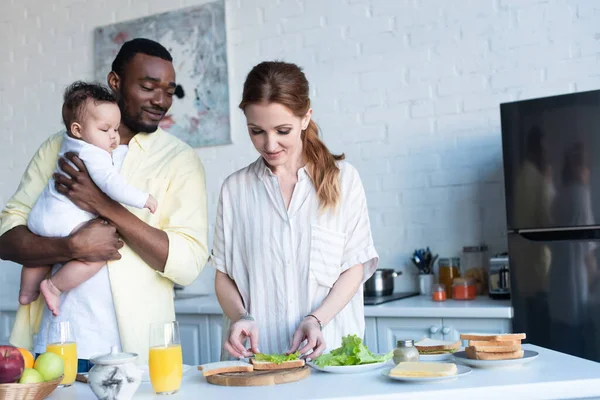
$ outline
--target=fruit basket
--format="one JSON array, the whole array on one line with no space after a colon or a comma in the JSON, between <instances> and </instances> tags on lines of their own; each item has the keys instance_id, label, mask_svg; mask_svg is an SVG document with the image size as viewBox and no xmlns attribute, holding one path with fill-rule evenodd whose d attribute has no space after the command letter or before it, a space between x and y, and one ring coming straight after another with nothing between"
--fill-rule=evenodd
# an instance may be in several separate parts
<instances>
[{"instance_id":1,"label":"fruit basket","mask_svg":"<svg viewBox=\"0 0 600 400\"><path fill-rule=\"evenodd\" d=\"M5 400L41 400L46 398L53 392L63 379L63 376L51 381L35 383L31 383L21 384L17 383L7 384L0 384L0 399Z\"/></svg>"}]
</instances>

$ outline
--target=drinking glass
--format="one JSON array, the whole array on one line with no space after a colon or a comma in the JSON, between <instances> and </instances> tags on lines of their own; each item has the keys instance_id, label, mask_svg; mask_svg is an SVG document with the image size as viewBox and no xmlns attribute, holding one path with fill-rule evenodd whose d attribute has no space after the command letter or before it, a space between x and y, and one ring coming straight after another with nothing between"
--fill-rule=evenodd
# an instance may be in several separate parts
<instances>
[{"instance_id":1,"label":"drinking glass","mask_svg":"<svg viewBox=\"0 0 600 400\"><path fill-rule=\"evenodd\" d=\"M46 352L51 352L60 356L64 362L64 375L60 385L64 387L70 386L75 382L78 364L77 349L75 337L72 325L69 321L55 321L50 323L47 336Z\"/></svg>"},{"instance_id":2,"label":"drinking glass","mask_svg":"<svg viewBox=\"0 0 600 400\"><path fill-rule=\"evenodd\" d=\"M154 323L150 325L149 358L149 373L152 386L155 393L161 395L167 395L176 393L179 389L181 385L183 365L181 344L180 339L179 327L176 321L162 323Z\"/></svg>"}]
</instances>

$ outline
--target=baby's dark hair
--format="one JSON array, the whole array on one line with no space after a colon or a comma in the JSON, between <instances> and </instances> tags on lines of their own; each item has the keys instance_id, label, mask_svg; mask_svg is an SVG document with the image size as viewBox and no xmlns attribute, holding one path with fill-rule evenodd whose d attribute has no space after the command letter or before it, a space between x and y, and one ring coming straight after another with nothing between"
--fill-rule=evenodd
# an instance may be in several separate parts
<instances>
[{"instance_id":1,"label":"baby's dark hair","mask_svg":"<svg viewBox=\"0 0 600 400\"><path fill-rule=\"evenodd\" d=\"M92 100L95 104L105 102L112 103L116 103L116 98L112 92L106 87L100 84L81 81L76 81L65 90L62 111L62 116L67 132L70 132L70 125L74 122L81 121L84 115L87 99Z\"/></svg>"}]
</instances>

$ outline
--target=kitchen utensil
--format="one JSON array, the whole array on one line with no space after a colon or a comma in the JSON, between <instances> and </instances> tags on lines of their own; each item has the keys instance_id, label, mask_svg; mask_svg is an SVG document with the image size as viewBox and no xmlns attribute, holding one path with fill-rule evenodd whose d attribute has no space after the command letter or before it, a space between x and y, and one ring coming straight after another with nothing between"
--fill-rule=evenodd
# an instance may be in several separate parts
<instances>
[{"instance_id":1,"label":"kitchen utensil","mask_svg":"<svg viewBox=\"0 0 600 400\"><path fill-rule=\"evenodd\" d=\"M212 375L204 378L211 384L223 386L267 386L287 383L299 381L307 378L310 374L310 368L304 367L285 370L266 370L246 372L225 373Z\"/></svg>"},{"instance_id":2,"label":"kitchen utensil","mask_svg":"<svg viewBox=\"0 0 600 400\"><path fill-rule=\"evenodd\" d=\"M535 351L528 350L524 350L524 354L522 358L517 359L503 360L480 360L470 359L466 356L466 352L462 351L454 353L453 357L455 361L459 362L472 367L481 368L492 368L507 367L527 364L534 361L539 355L539 353Z\"/></svg>"},{"instance_id":3,"label":"kitchen utensil","mask_svg":"<svg viewBox=\"0 0 600 400\"><path fill-rule=\"evenodd\" d=\"M394 289L394 278L395 278L403 273L400 271L396 271L392 269L379 269L364 283L364 296L370 297L377 296L387 296L392 294Z\"/></svg>"},{"instance_id":4,"label":"kitchen utensil","mask_svg":"<svg viewBox=\"0 0 600 400\"><path fill-rule=\"evenodd\" d=\"M433 255L428 247L425 249L418 249L414 251L412 257L411 255L411 260L418 270L420 275L424 275L433 274L433 266L438 255Z\"/></svg>"},{"instance_id":5,"label":"kitchen utensil","mask_svg":"<svg viewBox=\"0 0 600 400\"><path fill-rule=\"evenodd\" d=\"M455 375L435 377L399 377L390 375L390 369L382 370L381 374L391 379L408 382L424 382L444 380L455 379L459 377L472 373L472 369L467 366L463 365L457 365L457 372Z\"/></svg>"}]
</instances>

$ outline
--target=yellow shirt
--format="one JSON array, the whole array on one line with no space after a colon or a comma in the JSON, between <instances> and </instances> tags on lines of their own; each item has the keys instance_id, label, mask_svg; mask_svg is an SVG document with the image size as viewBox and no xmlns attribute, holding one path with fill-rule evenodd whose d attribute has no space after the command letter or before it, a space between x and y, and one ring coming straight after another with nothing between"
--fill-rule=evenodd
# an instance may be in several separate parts
<instances>
[{"instance_id":1,"label":"yellow shirt","mask_svg":"<svg viewBox=\"0 0 600 400\"><path fill-rule=\"evenodd\" d=\"M160 129L151 134L140 133L132 138L121 172L127 182L144 191L152 194L158 201L158 210L154 215L144 209L127 208L142 221L167 233L169 241L169 253L163 274L147 265L127 244L120 250L121 260L108 262L108 271L122 347L124 351L134 352L139 355L139 362L147 362L150 323L175 320L173 296L173 282L183 285L190 285L197 277L208 259L207 210L204 168L196 153L186 144ZM29 212L51 177L56 165L63 136L62 131L46 140L32 159L23 176L19 187L0 215L0 236L18 225L26 225ZM10 341L14 346L32 348L32 335L39 330L44 304L42 298L28 306L19 308Z\"/></svg>"}]
</instances>

